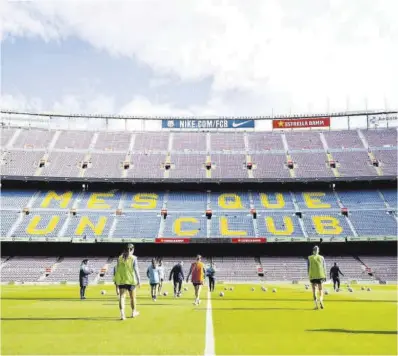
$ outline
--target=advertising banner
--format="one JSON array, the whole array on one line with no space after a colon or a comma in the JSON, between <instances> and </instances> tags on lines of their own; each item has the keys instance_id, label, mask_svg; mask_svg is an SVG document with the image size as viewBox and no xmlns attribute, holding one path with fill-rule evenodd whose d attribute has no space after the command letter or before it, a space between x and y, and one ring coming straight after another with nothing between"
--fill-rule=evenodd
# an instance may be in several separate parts
<instances>
[{"instance_id":1,"label":"advertising banner","mask_svg":"<svg viewBox=\"0 0 398 356\"><path fill-rule=\"evenodd\" d=\"M96 241L95 239L79 238L73 238L72 241L72 243L95 243Z\"/></svg>"},{"instance_id":2,"label":"advertising banner","mask_svg":"<svg viewBox=\"0 0 398 356\"><path fill-rule=\"evenodd\" d=\"M323 242L341 243L345 243L345 238L343 238L338 236L336 237L326 237L322 238Z\"/></svg>"},{"instance_id":3,"label":"advertising banner","mask_svg":"<svg viewBox=\"0 0 398 356\"><path fill-rule=\"evenodd\" d=\"M31 237L2 237L1 236L0 241L5 242L71 242L71 238L69 237L60 237L62 238L56 237L51 237L37 236L33 236Z\"/></svg>"},{"instance_id":4,"label":"advertising banner","mask_svg":"<svg viewBox=\"0 0 398 356\"><path fill-rule=\"evenodd\" d=\"M155 242L155 239L153 238L111 238L107 240L109 241L102 241L105 242L111 242L128 243L151 243ZM97 241L100 242L101 242L99 238Z\"/></svg>"},{"instance_id":5,"label":"advertising banner","mask_svg":"<svg viewBox=\"0 0 398 356\"><path fill-rule=\"evenodd\" d=\"M267 241L267 239L265 238L232 238L232 243L266 243Z\"/></svg>"},{"instance_id":6,"label":"advertising banner","mask_svg":"<svg viewBox=\"0 0 398 356\"><path fill-rule=\"evenodd\" d=\"M162 119L162 128L165 129L238 129L255 128L255 121L251 119Z\"/></svg>"},{"instance_id":7,"label":"advertising banner","mask_svg":"<svg viewBox=\"0 0 398 356\"><path fill-rule=\"evenodd\" d=\"M185 244L190 242L190 238L156 238L155 241L155 243L170 243L181 244Z\"/></svg>"},{"instance_id":8,"label":"advertising banner","mask_svg":"<svg viewBox=\"0 0 398 356\"><path fill-rule=\"evenodd\" d=\"M306 128L329 127L330 127L330 118L328 117L326 118L313 118L291 119L274 119L273 122L273 129L283 129Z\"/></svg>"},{"instance_id":9,"label":"advertising banner","mask_svg":"<svg viewBox=\"0 0 398 356\"><path fill-rule=\"evenodd\" d=\"M283 237L268 237L267 239L267 243L282 242L294 242L294 240L293 238L285 237L281 236Z\"/></svg>"},{"instance_id":10,"label":"advertising banner","mask_svg":"<svg viewBox=\"0 0 398 356\"><path fill-rule=\"evenodd\" d=\"M25 242L29 241L29 238L27 237L22 238L16 237L2 237L1 236L0 241L5 242Z\"/></svg>"}]
</instances>

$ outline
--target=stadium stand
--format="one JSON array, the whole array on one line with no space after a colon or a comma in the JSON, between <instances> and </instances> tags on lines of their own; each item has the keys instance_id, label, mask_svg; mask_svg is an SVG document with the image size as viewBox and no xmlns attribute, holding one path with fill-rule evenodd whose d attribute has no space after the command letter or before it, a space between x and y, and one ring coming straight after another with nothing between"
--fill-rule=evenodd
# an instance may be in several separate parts
<instances>
[{"instance_id":1,"label":"stadium stand","mask_svg":"<svg viewBox=\"0 0 398 356\"><path fill-rule=\"evenodd\" d=\"M119 132L99 132L98 137L95 143L94 148L95 150L106 151L121 152L125 154L127 153L131 139L131 134L127 133Z\"/></svg>"},{"instance_id":2,"label":"stadium stand","mask_svg":"<svg viewBox=\"0 0 398 356\"><path fill-rule=\"evenodd\" d=\"M43 169L42 174L43 176L52 177L77 177L80 175L83 162L84 162L84 153L79 153L67 151L63 152L59 151L58 153L54 151L49 154L48 160ZM38 169L38 163L35 168Z\"/></svg>"},{"instance_id":3,"label":"stadium stand","mask_svg":"<svg viewBox=\"0 0 398 356\"><path fill-rule=\"evenodd\" d=\"M195 154L184 154L179 153L171 155L171 161L170 178L206 178L206 171L205 167L206 157L205 155Z\"/></svg>"},{"instance_id":4,"label":"stadium stand","mask_svg":"<svg viewBox=\"0 0 398 356\"><path fill-rule=\"evenodd\" d=\"M374 176L378 174L375 169L372 165L372 163L366 151L350 151L348 152L333 152L333 157L336 161L337 165L337 169L341 176L345 177L364 176Z\"/></svg>"},{"instance_id":5,"label":"stadium stand","mask_svg":"<svg viewBox=\"0 0 398 356\"><path fill-rule=\"evenodd\" d=\"M119 190L101 191L55 191L13 190L3 189L1 194L2 206L0 212L2 221L1 232L3 237L10 236L16 239L29 237L33 240L39 236L51 238L58 237L84 237L88 239L104 237L131 237L144 238L167 237L198 237L202 238L284 236L293 237L330 237L343 238L349 236L396 236L397 227L396 208L397 192L391 189L371 190L358 190L311 192L281 192L221 191L182 191L124 192ZM161 208L167 209L168 214L165 220L161 215ZM205 212L209 208L213 213L211 219L207 219ZM250 212L254 207L257 211L256 220ZM347 217L342 214L342 207L347 208Z\"/></svg>"},{"instance_id":6,"label":"stadium stand","mask_svg":"<svg viewBox=\"0 0 398 356\"><path fill-rule=\"evenodd\" d=\"M5 265L1 269L1 280L4 282L14 281L15 282L37 282L41 276L45 273L45 269L52 266L56 262L56 258L52 257L14 257L9 259ZM76 269L75 271L75 280L76 278ZM58 282L61 280L57 280Z\"/></svg>"},{"instance_id":7,"label":"stadium stand","mask_svg":"<svg viewBox=\"0 0 398 356\"><path fill-rule=\"evenodd\" d=\"M24 129L2 128L0 133L2 154L1 169L3 176L69 177L69 178L88 177L154 179L180 179L197 178L221 180L226 179L252 179L311 178L396 176L397 166L397 129L376 130L281 132L230 133L154 132L128 133L124 132L52 131L40 129ZM208 155L214 166L208 173L203 167ZM290 155L294 163L293 167L287 168ZM336 168L332 170L329 163L336 160ZM380 162L380 171L374 165L373 160ZM247 163L252 163L253 169L247 167ZM186 173L192 171L193 177ZM81 165L87 163L87 169ZM166 168L168 161L171 168Z\"/></svg>"},{"instance_id":8,"label":"stadium stand","mask_svg":"<svg viewBox=\"0 0 398 356\"><path fill-rule=\"evenodd\" d=\"M165 156L160 154L143 154L142 153L138 154L132 155L132 161L133 167L127 171L127 178L164 178L164 173L165 171L164 166L165 160Z\"/></svg>"},{"instance_id":9,"label":"stadium stand","mask_svg":"<svg viewBox=\"0 0 398 356\"><path fill-rule=\"evenodd\" d=\"M324 148L320 137L320 133L316 132L286 132L285 135L288 145L289 151L300 150L323 150Z\"/></svg>"},{"instance_id":10,"label":"stadium stand","mask_svg":"<svg viewBox=\"0 0 398 356\"><path fill-rule=\"evenodd\" d=\"M254 167L253 172L253 176L256 178L275 178L279 179L284 178L289 178L290 176L289 171L287 165L287 159L286 155L282 154L253 154L251 156Z\"/></svg>"},{"instance_id":11,"label":"stadium stand","mask_svg":"<svg viewBox=\"0 0 398 356\"><path fill-rule=\"evenodd\" d=\"M21 151L11 150L6 152L3 158L1 167L0 167L2 176L3 175L32 176L34 176L36 171L39 166L40 160L45 152L35 151Z\"/></svg>"},{"instance_id":12,"label":"stadium stand","mask_svg":"<svg viewBox=\"0 0 398 356\"><path fill-rule=\"evenodd\" d=\"M370 148L385 147L390 147L397 146L397 131L393 129L392 130L384 129L380 129L378 130L365 130L361 131L365 137L367 141Z\"/></svg>"},{"instance_id":13,"label":"stadium stand","mask_svg":"<svg viewBox=\"0 0 398 356\"><path fill-rule=\"evenodd\" d=\"M398 150L395 149L391 150L376 150L374 151L374 155L379 162L380 162L380 166L383 173L389 175L397 176L397 151Z\"/></svg>"},{"instance_id":14,"label":"stadium stand","mask_svg":"<svg viewBox=\"0 0 398 356\"><path fill-rule=\"evenodd\" d=\"M281 152L285 151L282 140L282 137L280 133L275 133L266 132L262 133L247 133L248 141L248 145L249 151L254 152L270 151Z\"/></svg>"},{"instance_id":15,"label":"stadium stand","mask_svg":"<svg viewBox=\"0 0 398 356\"><path fill-rule=\"evenodd\" d=\"M207 134L201 133L180 133L176 132L172 134L173 138L173 142L172 151L175 152L191 152L189 151L196 152L206 152L207 150L206 139L207 141Z\"/></svg>"},{"instance_id":16,"label":"stadium stand","mask_svg":"<svg viewBox=\"0 0 398 356\"><path fill-rule=\"evenodd\" d=\"M363 149L365 148L359 136L357 131L353 130L354 131L328 131L323 133L324 136L328 145L328 148L332 150L335 149Z\"/></svg>"},{"instance_id":17,"label":"stadium stand","mask_svg":"<svg viewBox=\"0 0 398 356\"><path fill-rule=\"evenodd\" d=\"M260 256L262 257L208 257L203 259L204 263L209 264L211 260L215 265L217 270L217 280L222 281L238 282L247 281L285 281L290 282L295 280L302 281L308 279L306 257L288 257ZM11 257L4 263L6 258L2 257L2 266L1 273L3 282L43 282L47 283L66 282L78 283L78 272L83 257ZM343 281L349 282L353 280L367 282L377 279L385 281L397 281L397 257L371 256L326 256L327 273L336 261L344 274ZM117 262L117 257L86 257L90 260L89 265L95 272L88 277L91 283L99 282L112 283L113 269ZM181 260L184 264L183 269L186 277L193 259L185 257L162 257L165 275L167 281L172 267ZM145 256L139 256L139 268L140 276L143 282L147 281L146 271L153 257ZM263 268L264 278L258 275L258 267Z\"/></svg>"},{"instance_id":18,"label":"stadium stand","mask_svg":"<svg viewBox=\"0 0 398 356\"><path fill-rule=\"evenodd\" d=\"M360 256L360 261L364 264L363 273L374 273L375 277L384 281L397 281L397 258L392 256Z\"/></svg>"},{"instance_id":19,"label":"stadium stand","mask_svg":"<svg viewBox=\"0 0 398 356\"><path fill-rule=\"evenodd\" d=\"M327 155L323 152L320 153L316 152L307 153L299 152L301 153L296 152L290 153L295 165L295 170L296 176L301 178L308 177L320 178L321 177L333 177L334 175L328 163Z\"/></svg>"}]
</instances>

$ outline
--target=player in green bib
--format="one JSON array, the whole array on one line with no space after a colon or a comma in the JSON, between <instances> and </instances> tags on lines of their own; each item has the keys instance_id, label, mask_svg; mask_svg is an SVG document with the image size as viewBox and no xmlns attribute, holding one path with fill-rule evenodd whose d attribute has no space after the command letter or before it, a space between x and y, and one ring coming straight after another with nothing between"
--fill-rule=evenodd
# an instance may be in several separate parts
<instances>
[{"instance_id":1,"label":"player in green bib","mask_svg":"<svg viewBox=\"0 0 398 356\"><path fill-rule=\"evenodd\" d=\"M319 247L316 245L313 249L313 254L308 257L308 271L310 282L312 286L313 295L313 299L315 304L315 309L318 309L318 300L316 294L316 289L318 286L319 292L319 303L322 310L324 308L323 299L323 288L322 284L326 281L326 265L325 260L323 256L319 255Z\"/></svg>"},{"instance_id":2,"label":"player in green bib","mask_svg":"<svg viewBox=\"0 0 398 356\"><path fill-rule=\"evenodd\" d=\"M137 304L136 301L136 287L140 287L140 280L138 268L137 257L133 255L134 249L134 245L130 244L129 243L121 256L119 256L115 269L114 274L114 282L117 286L119 290L119 307L121 315L121 320L125 320L125 314L124 310L125 302L125 297L127 291L130 297L132 312L132 317L134 318L140 314L136 309Z\"/></svg>"}]
</instances>

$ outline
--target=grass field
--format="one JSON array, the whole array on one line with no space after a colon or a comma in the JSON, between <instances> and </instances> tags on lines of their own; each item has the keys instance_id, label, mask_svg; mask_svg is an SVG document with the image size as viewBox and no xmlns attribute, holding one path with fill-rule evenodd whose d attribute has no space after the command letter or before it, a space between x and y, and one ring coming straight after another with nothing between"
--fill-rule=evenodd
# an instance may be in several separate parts
<instances>
[{"instance_id":1,"label":"grass field","mask_svg":"<svg viewBox=\"0 0 398 356\"><path fill-rule=\"evenodd\" d=\"M139 310L142 314L137 318L120 321L116 295L112 286L89 286L86 301L78 300L78 286L1 286L1 354L43 354L47 355L72 354L98 354L203 355L207 349L211 353L213 343L215 355L307 354L397 355L397 286L372 286L372 292L361 291L359 286L354 286L354 293L350 293L345 289L337 294L333 292L325 296L325 310L314 311L310 292L301 285L267 286L269 291L263 292L257 284L253 292L250 285L235 285L233 291L226 291L222 299L218 293L226 287L220 284L211 296L211 309L207 307L207 289L202 290L202 303L197 307L193 306L192 287L178 300L171 296L172 287L168 284L165 288L170 294L166 297L160 297L155 304L149 297L149 289L144 285L139 291ZM101 289L108 291L105 297L99 293ZM277 287L277 293L270 292L273 287Z\"/></svg>"}]
</instances>

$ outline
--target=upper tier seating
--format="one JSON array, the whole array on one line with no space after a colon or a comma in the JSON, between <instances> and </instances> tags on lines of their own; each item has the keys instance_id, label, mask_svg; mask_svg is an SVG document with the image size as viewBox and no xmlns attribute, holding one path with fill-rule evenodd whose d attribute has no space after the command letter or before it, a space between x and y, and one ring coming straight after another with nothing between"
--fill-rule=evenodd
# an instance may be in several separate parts
<instances>
[{"instance_id":1,"label":"upper tier seating","mask_svg":"<svg viewBox=\"0 0 398 356\"><path fill-rule=\"evenodd\" d=\"M7 176L30 176L43 177L123 179L213 179L217 180L228 179L285 179L289 178L316 179L339 177L364 177L397 176L397 129L335 131L239 132L130 132L47 131L42 129L1 128L1 157L0 164L1 174ZM205 168L207 162L212 163L211 167ZM336 168L330 168L335 162Z\"/></svg>"}]
</instances>

